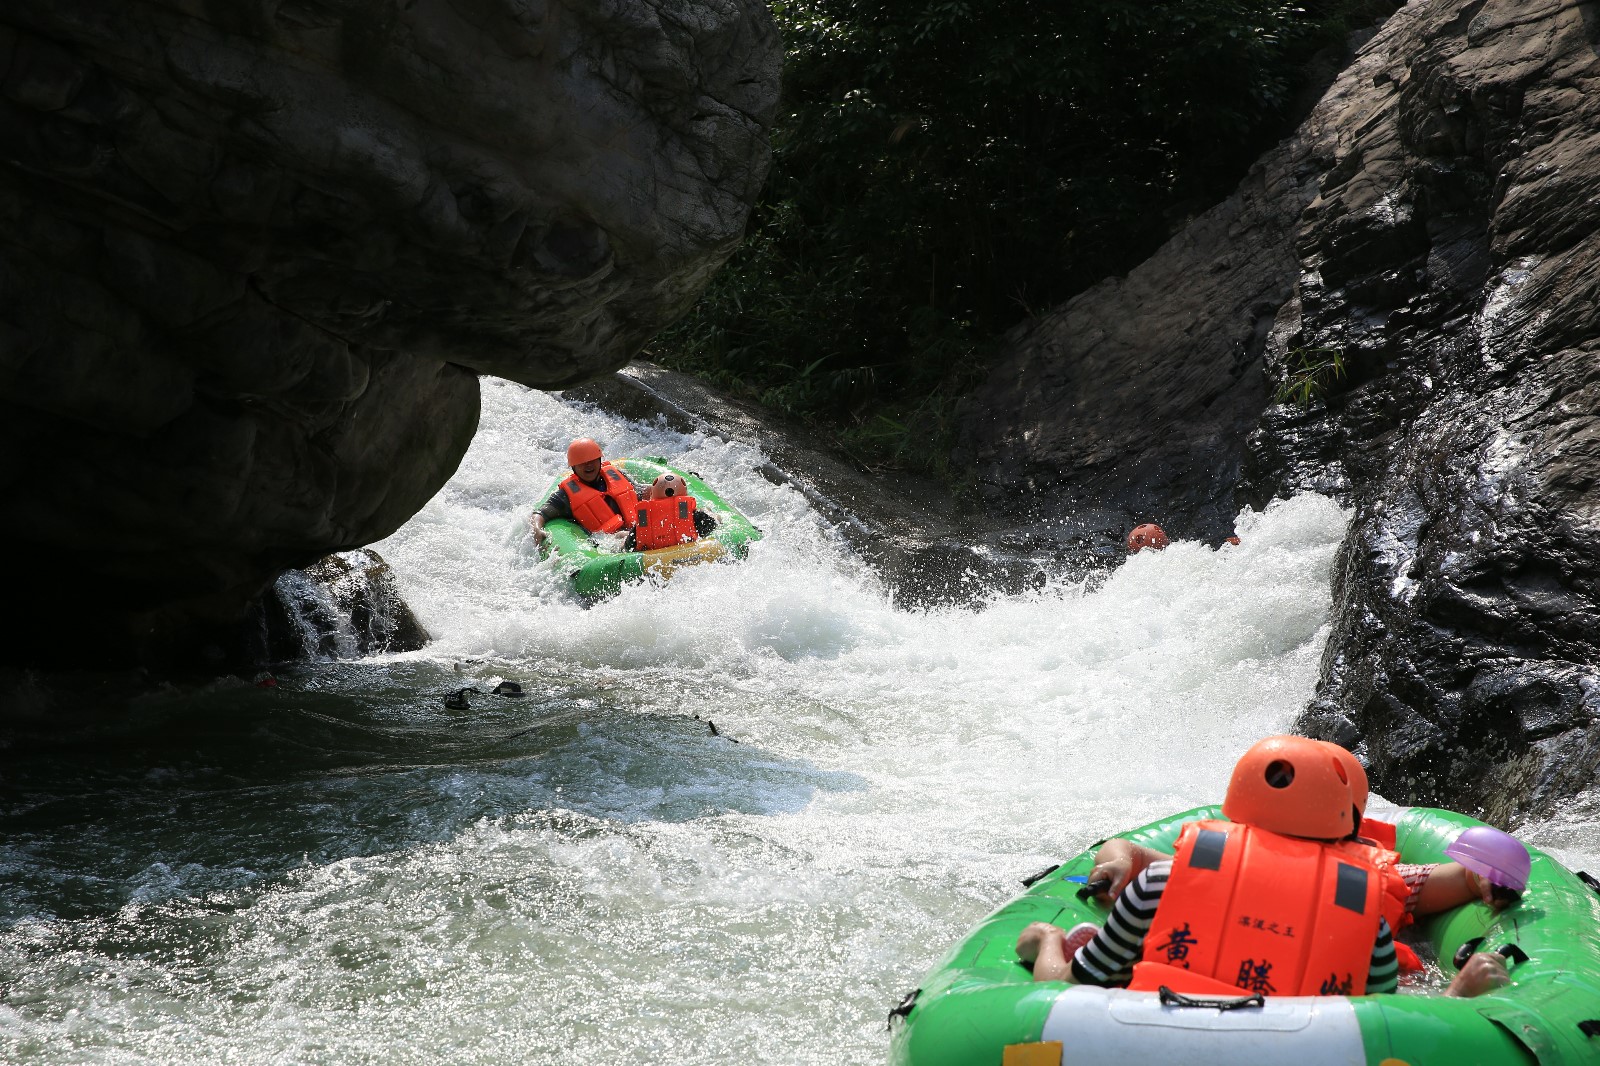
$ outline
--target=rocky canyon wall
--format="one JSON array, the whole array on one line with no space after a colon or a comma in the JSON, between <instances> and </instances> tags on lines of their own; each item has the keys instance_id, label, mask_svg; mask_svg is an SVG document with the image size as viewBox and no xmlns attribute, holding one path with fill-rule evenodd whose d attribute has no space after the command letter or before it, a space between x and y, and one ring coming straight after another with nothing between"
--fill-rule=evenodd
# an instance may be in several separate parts
<instances>
[{"instance_id":1,"label":"rocky canyon wall","mask_svg":"<svg viewBox=\"0 0 1600 1066\"><path fill-rule=\"evenodd\" d=\"M1016 332L1005 360L966 414L962 446L992 504L1102 540L1152 517L1180 536L1216 536L1237 507L1305 489L1334 493L1355 509L1335 580L1335 623L1318 692L1301 721L1303 729L1360 747L1380 791L1397 801L1455 806L1506 821L1595 786L1600 755L1600 330L1595 313L1600 277L1600 11L1569 0L1458 0L1407 4L1367 41L1297 133L1261 160L1233 197L1195 222L1128 277L1110 280ZM1343 368L1306 407L1273 398L1336 354Z\"/></svg>"},{"instance_id":2,"label":"rocky canyon wall","mask_svg":"<svg viewBox=\"0 0 1600 1066\"><path fill-rule=\"evenodd\" d=\"M0 410L0 554L16 566L8 586L30 634L8 653L25 662L229 655L223 635L276 572L384 537L423 505L454 470L477 425L477 373L556 388L623 365L653 333L682 312L735 245L765 173L781 56L775 30L761 0L244 0L13 0L0 16Z\"/></svg>"}]
</instances>

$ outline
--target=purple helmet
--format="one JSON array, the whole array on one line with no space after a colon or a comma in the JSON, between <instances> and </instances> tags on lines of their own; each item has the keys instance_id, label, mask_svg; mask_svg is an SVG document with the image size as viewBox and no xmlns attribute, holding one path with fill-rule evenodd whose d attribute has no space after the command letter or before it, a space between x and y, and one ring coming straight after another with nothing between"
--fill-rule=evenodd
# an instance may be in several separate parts
<instances>
[{"instance_id":1,"label":"purple helmet","mask_svg":"<svg viewBox=\"0 0 1600 1066\"><path fill-rule=\"evenodd\" d=\"M1455 859L1463 866L1477 874L1488 878L1491 884L1507 887L1519 892L1525 890L1530 871L1530 856L1525 846L1513 836L1488 826L1476 826L1464 830L1446 850L1445 854Z\"/></svg>"}]
</instances>

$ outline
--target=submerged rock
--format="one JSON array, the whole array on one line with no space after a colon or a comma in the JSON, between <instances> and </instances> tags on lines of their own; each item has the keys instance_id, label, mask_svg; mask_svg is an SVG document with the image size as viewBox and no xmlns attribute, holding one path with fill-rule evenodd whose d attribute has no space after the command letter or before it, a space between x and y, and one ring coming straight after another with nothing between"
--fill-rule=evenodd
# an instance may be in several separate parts
<instances>
[{"instance_id":1,"label":"submerged rock","mask_svg":"<svg viewBox=\"0 0 1600 1066\"><path fill-rule=\"evenodd\" d=\"M306 568L286 571L278 577L262 606L263 635L267 659L274 662L321 658L356 658L369 655L419 650L432 639L398 592L391 568L376 551L368 548L329 556Z\"/></svg>"},{"instance_id":2,"label":"submerged rock","mask_svg":"<svg viewBox=\"0 0 1600 1066\"><path fill-rule=\"evenodd\" d=\"M768 163L767 134L776 99L781 44L760 0L638 0L627 4L493 0L175 4L161 0L13 0L0 11L0 117L7 147L0 169L0 447L1 551L9 558L72 558L60 571L22 575L16 593L38 607L30 639L7 647L17 661L40 661L90 642L127 661L229 659L245 605L282 569L382 538L412 515L451 476L477 425L479 372L550 389L622 366L657 329L681 314L737 242Z\"/></svg>"}]
</instances>

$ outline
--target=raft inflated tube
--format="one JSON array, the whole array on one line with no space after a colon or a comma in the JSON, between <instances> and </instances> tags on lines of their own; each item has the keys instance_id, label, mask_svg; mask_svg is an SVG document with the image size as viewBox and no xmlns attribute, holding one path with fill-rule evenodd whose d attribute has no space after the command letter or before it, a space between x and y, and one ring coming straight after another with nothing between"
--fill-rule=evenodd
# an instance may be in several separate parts
<instances>
[{"instance_id":1,"label":"raft inflated tube","mask_svg":"<svg viewBox=\"0 0 1600 1066\"><path fill-rule=\"evenodd\" d=\"M660 456L641 459L615 459L612 463L623 470L636 485L648 485L668 472L680 478L697 502L697 508L717 519L717 528L698 540L647 551L609 551L576 522L557 519L544 524L547 537L540 549L542 559L554 558L557 566L567 573L576 594L585 600L594 601L616 593L625 582L652 577L666 579L685 566L722 559L742 559L762 534L752 523L718 495L697 475L669 465ZM540 498L541 502L557 490L560 478Z\"/></svg>"},{"instance_id":2,"label":"raft inflated tube","mask_svg":"<svg viewBox=\"0 0 1600 1066\"><path fill-rule=\"evenodd\" d=\"M1480 901L1417 921L1415 929L1449 974L1459 947L1481 937L1475 948L1493 952L1512 945L1526 958L1511 965L1511 986L1471 999L1408 993L1332 996L1204 997L1205 1006L1186 1006L1161 994L1034 981L1015 953L1016 938L1029 923L1042 920L1067 930L1084 921L1104 923L1107 907L1077 894L1093 865L1092 850L1071 859L984 919L938 961L901 1021L893 1022L892 1066L1064 1066L1084 1062L1182 1063L1188 1066L1289 1063L1295 1066L1427 1066L1455 1063L1555 1066L1600 1061L1600 1010L1600 895L1549 856L1530 848L1530 871L1522 903L1497 913ZM1405 862L1447 862L1445 850L1464 830L1483 824L1452 811L1414 808L1371 813L1397 823L1397 848ZM1221 817L1219 808L1207 806L1155 822L1120 836L1169 853L1184 822Z\"/></svg>"}]
</instances>

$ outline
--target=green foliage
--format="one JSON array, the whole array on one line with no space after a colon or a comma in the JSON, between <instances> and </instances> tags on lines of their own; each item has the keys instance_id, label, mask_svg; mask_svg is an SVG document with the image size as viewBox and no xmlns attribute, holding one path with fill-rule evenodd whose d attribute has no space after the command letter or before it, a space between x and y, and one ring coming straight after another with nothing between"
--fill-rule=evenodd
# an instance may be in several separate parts
<instances>
[{"instance_id":1,"label":"green foliage","mask_svg":"<svg viewBox=\"0 0 1600 1066\"><path fill-rule=\"evenodd\" d=\"M1189 216L1221 198L1284 125L1300 69L1311 52L1342 34L1341 11L1369 0L1104 0L1069 5L1007 0L773 0L772 10L786 38L784 104L775 133L773 171L745 243L688 317L657 340L654 356L785 411L832 426L858 446L912 465L930 448L943 449L925 419L944 427L959 390L976 382L1000 334L1020 320L1139 262Z\"/></svg>"},{"instance_id":2,"label":"green foliage","mask_svg":"<svg viewBox=\"0 0 1600 1066\"><path fill-rule=\"evenodd\" d=\"M1333 383L1344 378L1346 374L1342 351L1331 348L1293 348L1287 355L1287 375L1275 394L1275 402L1282 404L1292 402L1303 408L1309 407L1314 399L1321 399L1326 396Z\"/></svg>"}]
</instances>

